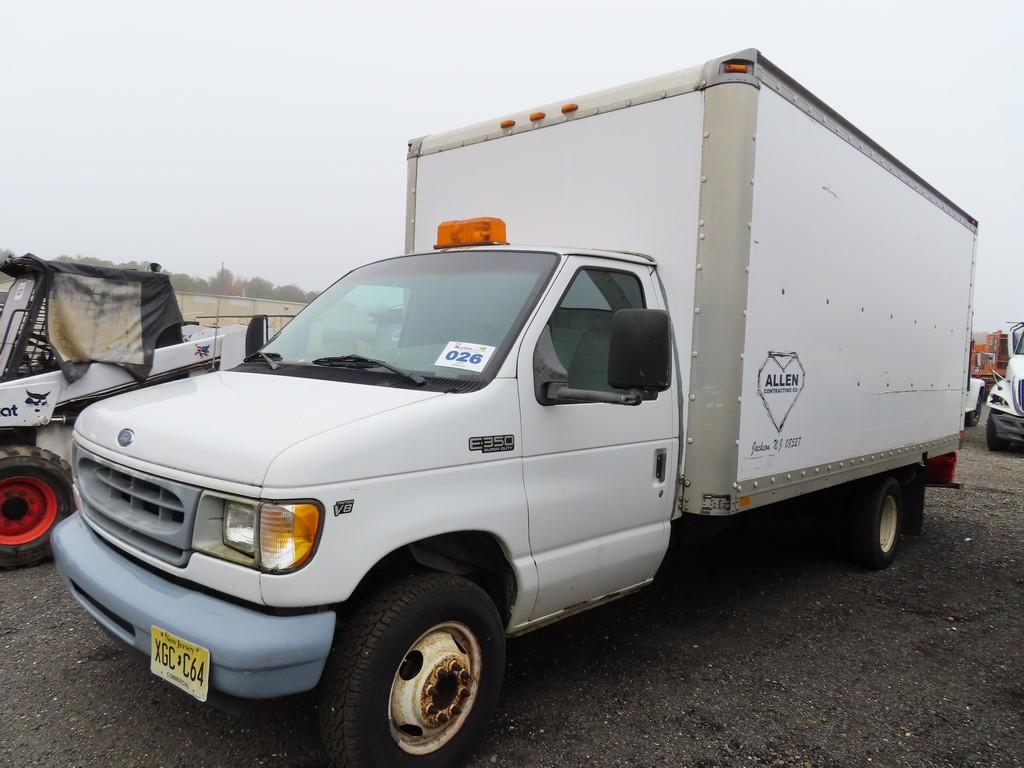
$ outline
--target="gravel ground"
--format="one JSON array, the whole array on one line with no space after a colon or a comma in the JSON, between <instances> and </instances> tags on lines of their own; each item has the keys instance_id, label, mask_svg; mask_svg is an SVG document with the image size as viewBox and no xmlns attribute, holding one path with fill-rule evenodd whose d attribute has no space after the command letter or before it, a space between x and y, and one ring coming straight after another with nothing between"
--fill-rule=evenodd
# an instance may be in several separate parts
<instances>
[{"instance_id":1,"label":"gravel ground","mask_svg":"<svg viewBox=\"0 0 1024 768\"><path fill-rule=\"evenodd\" d=\"M988 453L981 428L970 429L958 468L965 490L929 489L924 536L902 541L900 557L886 572L863 572L817 545L808 525L784 521L757 523L674 551L656 584L640 594L511 642L503 700L491 731L470 766L816 766L1019 766L1024 758L1024 453ZM196 703L149 675L145 659L125 652L100 632L59 584L52 563L0 575L0 766L317 766L321 763L310 696L252 705L235 717Z\"/></svg>"}]
</instances>

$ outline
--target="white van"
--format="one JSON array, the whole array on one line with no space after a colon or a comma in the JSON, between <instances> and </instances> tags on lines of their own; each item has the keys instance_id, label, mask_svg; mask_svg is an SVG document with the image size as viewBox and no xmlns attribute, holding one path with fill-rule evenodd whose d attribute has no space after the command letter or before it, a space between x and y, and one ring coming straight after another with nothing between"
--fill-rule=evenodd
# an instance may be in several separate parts
<instances>
[{"instance_id":1,"label":"white van","mask_svg":"<svg viewBox=\"0 0 1024 768\"><path fill-rule=\"evenodd\" d=\"M212 694L264 699L320 687L322 735L333 765L446 766L458 763L484 728L498 700L507 638L640 589L654 578L678 518L752 513L805 493L846 520L849 543L863 564L878 569L892 561L900 535L920 530L927 464L958 449L970 335L976 221L755 51L746 51L691 69L415 141L410 146L406 255L357 268L339 280L244 364L232 370L127 394L90 407L76 423L74 464L79 510L53 536L57 563L74 596L107 632L150 658L152 672L203 701Z\"/></svg>"}]
</instances>

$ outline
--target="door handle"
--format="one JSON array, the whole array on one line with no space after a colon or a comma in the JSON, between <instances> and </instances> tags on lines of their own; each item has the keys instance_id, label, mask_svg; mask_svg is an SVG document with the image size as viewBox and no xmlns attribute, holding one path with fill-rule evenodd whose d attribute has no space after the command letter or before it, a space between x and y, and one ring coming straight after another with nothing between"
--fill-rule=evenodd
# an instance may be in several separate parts
<instances>
[{"instance_id":1,"label":"door handle","mask_svg":"<svg viewBox=\"0 0 1024 768\"><path fill-rule=\"evenodd\" d=\"M664 482L666 475L667 453L665 449L657 449L655 456L655 468L654 472L655 478L658 482Z\"/></svg>"}]
</instances>

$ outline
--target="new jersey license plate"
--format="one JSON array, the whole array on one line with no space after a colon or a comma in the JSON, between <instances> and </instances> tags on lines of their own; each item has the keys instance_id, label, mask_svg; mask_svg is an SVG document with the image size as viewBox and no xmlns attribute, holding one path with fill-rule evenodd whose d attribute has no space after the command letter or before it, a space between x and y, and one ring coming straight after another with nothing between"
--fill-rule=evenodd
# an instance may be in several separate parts
<instances>
[{"instance_id":1,"label":"new jersey license plate","mask_svg":"<svg viewBox=\"0 0 1024 768\"><path fill-rule=\"evenodd\" d=\"M210 650L188 641L156 626L151 626L151 672L161 678L185 691L200 701L205 702L208 694L210 671Z\"/></svg>"}]
</instances>

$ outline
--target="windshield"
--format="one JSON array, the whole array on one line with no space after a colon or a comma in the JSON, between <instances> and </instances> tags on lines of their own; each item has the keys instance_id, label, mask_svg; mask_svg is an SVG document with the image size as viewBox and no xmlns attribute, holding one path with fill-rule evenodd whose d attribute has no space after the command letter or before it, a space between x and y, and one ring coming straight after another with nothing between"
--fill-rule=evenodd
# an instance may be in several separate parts
<instances>
[{"instance_id":1,"label":"windshield","mask_svg":"<svg viewBox=\"0 0 1024 768\"><path fill-rule=\"evenodd\" d=\"M485 381L496 370L557 263L555 254L507 251L458 251L399 257L355 269L324 292L263 348L263 353L281 363L338 369L365 367L365 362L345 356L367 358L428 377Z\"/></svg>"}]
</instances>

